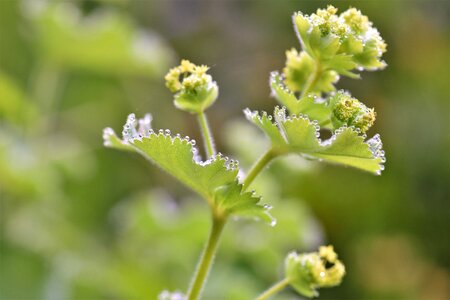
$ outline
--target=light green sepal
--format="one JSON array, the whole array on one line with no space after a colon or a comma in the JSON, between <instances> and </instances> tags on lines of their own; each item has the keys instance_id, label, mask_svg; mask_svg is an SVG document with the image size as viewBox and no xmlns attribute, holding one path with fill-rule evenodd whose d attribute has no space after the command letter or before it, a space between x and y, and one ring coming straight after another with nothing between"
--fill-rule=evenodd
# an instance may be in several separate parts
<instances>
[{"instance_id":1,"label":"light green sepal","mask_svg":"<svg viewBox=\"0 0 450 300\"><path fill-rule=\"evenodd\" d=\"M246 118L263 130L271 140L272 146L278 153L296 153L308 158L317 159L341 165L349 166L379 175L384 168L385 159L381 141L378 134L365 142L365 135L359 135L360 131L351 127L342 127L336 130L333 136L329 139L322 141L320 137L319 127L317 121L311 121L306 117L302 115L296 115L286 116L286 112L284 108L276 107L274 112L275 120L273 122L267 114L245 110ZM277 127L278 133L273 129Z\"/></svg>"},{"instance_id":2,"label":"light green sepal","mask_svg":"<svg viewBox=\"0 0 450 300\"><path fill-rule=\"evenodd\" d=\"M173 137L168 130L155 133L150 126L151 118L148 114L144 119L136 120L132 113L124 126L123 139L118 138L114 131L110 128L105 128L103 137L105 146L113 148L135 152L140 154L153 163L205 198L214 208L221 207L220 212L226 215L246 216L256 218L260 218L270 223L272 220L264 206L258 205L260 199L242 191L242 185L237 183L238 163L219 154L203 162L197 154L198 150L194 147L196 142L187 137L183 138L178 135ZM229 193L230 198L224 198L223 190L231 189Z\"/></svg>"}]
</instances>

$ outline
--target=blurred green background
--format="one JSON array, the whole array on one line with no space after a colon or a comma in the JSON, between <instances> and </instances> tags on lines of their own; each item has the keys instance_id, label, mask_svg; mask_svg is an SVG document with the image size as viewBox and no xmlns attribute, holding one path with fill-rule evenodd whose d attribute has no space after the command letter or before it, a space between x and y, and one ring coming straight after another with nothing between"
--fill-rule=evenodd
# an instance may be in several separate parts
<instances>
[{"instance_id":1,"label":"blurred green background","mask_svg":"<svg viewBox=\"0 0 450 300\"><path fill-rule=\"evenodd\" d=\"M385 71L362 74L362 80L341 79L337 87L347 89L379 113L377 123L369 134L381 133L387 158L386 171L379 177L340 167L318 164L293 157L277 161L255 182L255 188L273 208L278 225L273 228L261 223L241 221L229 223L204 295L206 299L252 299L281 276L283 258L290 250L311 251L321 244L332 243L346 265L348 273L341 287L321 291L321 299L450 299L450 192L450 136L448 131L450 111L450 4L446 1L163 1L137 0L72 1L0 0L0 300L36 299L54 300L73 299L155 299L162 290L185 290L209 229L208 207L199 198L140 157L104 148L102 144L102 129L110 125L119 133L128 113L135 112L138 117L150 111L154 118L154 128L167 128L198 140L200 135L193 117L173 108L171 94L164 87L164 73L182 58L211 66L211 73L220 86L220 100L208 112L220 152L239 160L245 170L262 152L267 142L256 129L246 123L241 110L247 107L272 111L275 101L269 96L268 77L270 71L283 69L286 49L299 46L289 19L294 11L309 13L332 3L342 10L352 6L359 8L372 20L389 45L385 59L389 66ZM287 290L274 299L300 299L291 291Z\"/></svg>"}]
</instances>

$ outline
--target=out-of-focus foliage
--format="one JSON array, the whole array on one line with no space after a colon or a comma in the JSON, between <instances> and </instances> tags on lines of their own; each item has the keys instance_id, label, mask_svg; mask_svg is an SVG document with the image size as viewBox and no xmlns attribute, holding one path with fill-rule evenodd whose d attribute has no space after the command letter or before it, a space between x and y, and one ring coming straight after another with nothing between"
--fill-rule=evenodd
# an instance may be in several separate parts
<instances>
[{"instance_id":1,"label":"out-of-focus foliage","mask_svg":"<svg viewBox=\"0 0 450 300\"><path fill-rule=\"evenodd\" d=\"M313 12L329 3L313 1L156 1L51 1L64 7L54 9L73 12L72 17L43 19L42 10L29 7L38 1L0 1L0 227L0 299L153 299L163 290L185 289L207 234L207 207L192 193L142 160L102 147L101 130L110 124L119 129L128 112L155 112L156 128L167 128L199 139L194 120L172 109L172 97L164 86L164 74L174 53L211 66L210 72L221 87L220 101L208 111L217 143L234 153L246 169L268 144L261 133L243 120L242 108L259 107L269 111L275 102L269 96L268 73L284 66L283 52L296 42L289 19L294 11ZM316 249L319 244L332 243L347 268L347 276L340 287L320 292L322 297L337 299L447 299L450 263L448 234L449 204L448 179L450 174L448 129L450 40L448 15L450 8L446 1L357 1L330 1L342 11L353 5L370 17L389 45L389 50L383 57L390 67L378 74L364 73L362 81L342 79L337 88L348 88L356 98L363 98L368 107L377 107L378 121L367 134L381 133L389 160L381 178L353 170L319 165L294 156L277 161L255 183L255 188L265 196L262 201L275 207L271 212L279 223L273 228L261 223L238 221L227 227L204 299L251 299L280 277L284 254L294 249L300 252ZM141 32L157 32L143 39L157 42L148 48L136 46ZM292 299L293 293L286 291L278 299ZM167 186L168 193L154 189Z\"/></svg>"},{"instance_id":2,"label":"out-of-focus foliage","mask_svg":"<svg viewBox=\"0 0 450 300\"><path fill-rule=\"evenodd\" d=\"M81 16L82 12L69 2L57 3L47 3L39 0L37 1L24 1L24 7L35 27L35 34L41 54L47 63L53 63L63 68L84 69L122 76L140 74L149 76L158 75L165 71L164 67L170 63L171 50L163 44L160 38L154 34L134 27L129 18L105 8L98 9L87 16Z\"/></svg>"}]
</instances>

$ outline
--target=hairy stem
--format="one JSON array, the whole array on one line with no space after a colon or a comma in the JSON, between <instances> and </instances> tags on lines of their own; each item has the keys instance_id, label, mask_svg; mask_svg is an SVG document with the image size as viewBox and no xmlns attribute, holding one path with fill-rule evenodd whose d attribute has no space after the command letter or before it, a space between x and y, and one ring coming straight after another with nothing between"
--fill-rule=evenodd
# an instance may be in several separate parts
<instances>
[{"instance_id":1,"label":"hairy stem","mask_svg":"<svg viewBox=\"0 0 450 300\"><path fill-rule=\"evenodd\" d=\"M265 291L256 298L256 300L263 300L267 299L272 296L276 294L282 290L288 285L289 285L289 280L286 278L285 278L274 285Z\"/></svg>"},{"instance_id":2,"label":"hairy stem","mask_svg":"<svg viewBox=\"0 0 450 300\"><path fill-rule=\"evenodd\" d=\"M246 190L249 186L263 169L272 159L276 157L276 154L273 148L269 148L252 167L244 181L243 186L243 190Z\"/></svg>"},{"instance_id":3,"label":"hairy stem","mask_svg":"<svg viewBox=\"0 0 450 300\"><path fill-rule=\"evenodd\" d=\"M206 151L208 158L216 154L215 145L214 147L214 142L208 123L206 116L204 112L200 112L199 114L198 112L198 121L201 129Z\"/></svg>"},{"instance_id":4,"label":"hairy stem","mask_svg":"<svg viewBox=\"0 0 450 300\"><path fill-rule=\"evenodd\" d=\"M301 99L306 96L307 96L310 91L314 86L320 78L323 70L322 71L322 67L319 61L316 61L315 63L315 67L314 72L310 75L300 96L300 100Z\"/></svg>"},{"instance_id":5,"label":"hairy stem","mask_svg":"<svg viewBox=\"0 0 450 300\"><path fill-rule=\"evenodd\" d=\"M194 300L199 299L204 286L207 280L207 277L211 268L217 248L220 237L226 222L226 218L214 216L213 221L211 232L205 248L199 262L197 266L196 272L191 283L188 294L188 300Z\"/></svg>"}]
</instances>

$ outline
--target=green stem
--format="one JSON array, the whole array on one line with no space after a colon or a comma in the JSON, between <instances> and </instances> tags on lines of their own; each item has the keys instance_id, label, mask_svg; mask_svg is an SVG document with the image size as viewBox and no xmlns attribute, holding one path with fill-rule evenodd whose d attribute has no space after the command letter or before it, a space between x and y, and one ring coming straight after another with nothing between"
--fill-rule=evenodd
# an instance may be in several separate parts
<instances>
[{"instance_id":1,"label":"green stem","mask_svg":"<svg viewBox=\"0 0 450 300\"><path fill-rule=\"evenodd\" d=\"M205 283L206 283L207 277L214 259L214 257L222 231L226 222L226 218L214 216L213 221L211 232L205 248L198 264L194 278L190 286L188 294L188 300L194 300L199 299Z\"/></svg>"},{"instance_id":2,"label":"green stem","mask_svg":"<svg viewBox=\"0 0 450 300\"><path fill-rule=\"evenodd\" d=\"M274 285L265 291L256 298L256 300L263 300L267 299L272 296L276 294L282 290L287 286L288 286L290 282L289 281L287 278L285 278Z\"/></svg>"},{"instance_id":3,"label":"green stem","mask_svg":"<svg viewBox=\"0 0 450 300\"><path fill-rule=\"evenodd\" d=\"M269 148L253 166L247 175L247 176L244 181L243 186L243 190L246 190L256 177L271 160L276 157L276 154L273 148Z\"/></svg>"},{"instance_id":4,"label":"green stem","mask_svg":"<svg viewBox=\"0 0 450 300\"><path fill-rule=\"evenodd\" d=\"M319 61L316 61L315 66L316 64L314 72L310 75L300 96L300 99L305 98L303 97L307 96L311 89L316 84L320 77L322 73L322 67Z\"/></svg>"},{"instance_id":5,"label":"green stem","mask_svg":"<svg viewBox=\"0 0 450 300\"><path fill-rule=\"evenodd\" d=\"M201 113L198 113L198 121L200 125L201 130L205 145L206 153L208 157L209 158L216 154L216 152L212 135L208 125L208 122L206 116L203 112L199 112Z\"/></svg>"}]
</instances>

